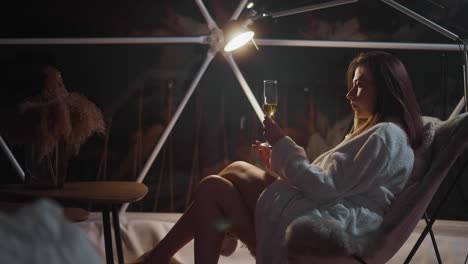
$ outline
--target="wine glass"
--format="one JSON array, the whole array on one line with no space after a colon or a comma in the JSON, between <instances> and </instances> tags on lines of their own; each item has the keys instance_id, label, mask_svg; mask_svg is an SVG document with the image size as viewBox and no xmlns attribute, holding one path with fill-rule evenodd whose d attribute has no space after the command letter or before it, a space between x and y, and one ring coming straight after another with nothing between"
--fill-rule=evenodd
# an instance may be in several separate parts
<instances>
[{"instance_id":1,"label":"wine glass","mask_svg":"<svg viewBox=\"0 0 468 264\"><path fill-rule=\"evenodd\" d=\"M275 113L277 109L278 98L277 97L277 81L275 80L264 80L263 83L263 105L262 105L264 113L270 117L272 117Z\"/></svg>"},{"instance_id":2,"label":"wine glass","mask_svg":"<svg viewBox=\"0 0 468 264\"><path fill-rule=\"evenodd\" d=\"M267 116L271 117L276 113L278 101L277 92L277 80L264 80L263 83L263 103L262 105L263 111ZM264 142L260 144L271 149L272 147L268 142Z\"/></svg>"}]
</instances>

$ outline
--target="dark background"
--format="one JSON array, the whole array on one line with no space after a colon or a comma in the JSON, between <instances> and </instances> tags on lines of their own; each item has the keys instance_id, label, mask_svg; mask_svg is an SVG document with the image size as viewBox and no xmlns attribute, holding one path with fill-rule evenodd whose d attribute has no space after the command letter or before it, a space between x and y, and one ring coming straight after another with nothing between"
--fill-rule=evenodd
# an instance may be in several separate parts
<instances>
[{"instance_id":1,"label":"dark background","mask_svg":"<svg viewBox=\"0 0 468 264\"><path fill-rule=\"evenodd\" d=\"M27 52L49 54L55 58L68 90L81 93L100 107L104 115L108 130L106 136L93 136L83 146L79 155L71 159L68 180L135 180L151 150L202 64L209 46L196 44L123 44L119 45L0 45L0 59L5 62L19 54ZM197 182L204 176L215 173L231 161L244 160L254 163L258 162L249 145L257 139L262 139L261 126L236 79L223 57L219 55L214 58L167 141L145 179L151 191L143 201L131 205L131 211L183 211ZM205 35L209 32L195 2L187 0L161 1L53 1L49 0L25 4L18 1L3 2L0 14L0 38L7 38L187 36ZM345 100L344 75L348 62L362 50L346 48L261 47L259 52L251 45L233 53L234 57L256 97L260 99L262 79L278 79L280 103L278 118L281 125L293 132L304 131L304 123L310 121L305 111L312 105L332 124L343 118L350 110ZM260 20L253 26L258 38L291 39L375 41L459 44L378 1L361 1L352 4L275 19ZM424 114L446 120L463 94L462 53L455 51L388 50L402 59L412 77L416 94ZM418 0L399 2L464 38L468 38L468 2L460 0ZM445 219L468 220L467 203L467 179L461 179L440 217ZM204 3L221 29L225 25L237 5L237 1L208 0ZM254 2L257 12L277 11L326 1L264 1ZM2 96L8 97L10 87L2 87ZM3 167L10 166L3 160Z\"/></svg>"}]
</instances>

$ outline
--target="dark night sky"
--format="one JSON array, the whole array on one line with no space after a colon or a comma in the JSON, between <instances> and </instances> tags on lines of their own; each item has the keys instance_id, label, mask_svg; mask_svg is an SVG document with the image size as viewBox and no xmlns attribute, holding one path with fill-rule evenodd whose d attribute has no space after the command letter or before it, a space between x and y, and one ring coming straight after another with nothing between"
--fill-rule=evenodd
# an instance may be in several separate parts
<instances>
[{"instance_id":1,"label":"dark night sky","mask_svg":"<svg viewBox=\"0 0 468 264\"><path fill-rule=\"evenodd\" d=\"M65 1L48 0L44 1L34 1L26 7L22 1L10 1L2 4L0 20L0 36L5 37L20 36L25 37L96 36L119 36L135 34L136 31L149 33L154 28L171 20L171 14L168 10L173 9L179 14L189 16L199 21L203 19L193 1L185 0L170 1L166 0L152 1L148 0L134 1L93 1L89 0L77 1ZM406 17L379 1L364 0L353 4L316 11L309 14L330 21L347 19L356 15L360 20L363 30L372 31L376 30L383 31L394 30L400 23L408 21ZM414 1L399 1L409 8L441 25L463 37L468 37L468 19L465 15L468 11L468 2L460 0L416 0ZM326 2L322 0L297 0L289 1L271 0L256 1L256 9L262 11L277 11L307 5ZM205 4L220 24L224 23L230 13L236 6L237 1L213 0L206 0ZM300 15L291 20L300 20Z\"/></svg>"}]
</instances>

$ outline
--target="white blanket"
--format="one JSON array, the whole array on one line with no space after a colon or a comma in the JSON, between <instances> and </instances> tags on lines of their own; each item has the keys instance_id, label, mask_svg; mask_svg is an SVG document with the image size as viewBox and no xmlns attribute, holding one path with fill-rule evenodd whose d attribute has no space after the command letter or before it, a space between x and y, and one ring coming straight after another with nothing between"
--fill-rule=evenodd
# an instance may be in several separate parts
<instances>
[{"instance_id":1,"label":"white blanket","mask_svg":"<svg viewBox=\"0 0 468 264\"><path fill-rule=\"evenodd\" d=\"M103 263L95 247L92 246L84 231L64 218L63 213L61 208L53 202L49 200L41 200L30 205L25 205L13 214L0 213L0 236L2 240L0 244L0 263L31 264L36 263L59 264L94 264Z\"/></svg>"}]
</instances>

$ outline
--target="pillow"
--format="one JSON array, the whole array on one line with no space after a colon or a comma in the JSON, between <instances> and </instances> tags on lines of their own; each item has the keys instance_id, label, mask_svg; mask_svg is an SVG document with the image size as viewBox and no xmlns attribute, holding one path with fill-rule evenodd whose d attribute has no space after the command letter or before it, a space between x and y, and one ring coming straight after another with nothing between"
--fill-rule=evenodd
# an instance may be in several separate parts
<instances>
[{"instance_id":1,"label":"pillow","mask_svg":"<svg viewBox=\"0 0 468 264\"><path fill-rule=\"evenodd\" d=\"M85 263L94 264L103 263L96 248L92 246L84 231L64 218L61 208L54 202L44 199L29 205L25 205L13 214L6 214L0 213L0 236L5 242L0 244L0 263L11 263L24 264L37 263L60 264L80 264Z\"/></svg>"}]
</instances>

